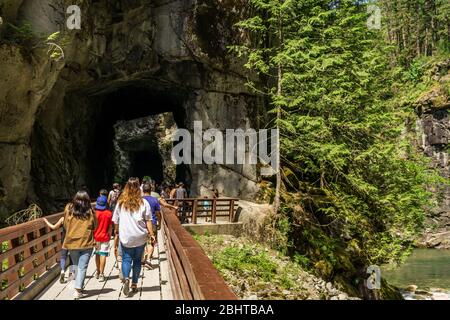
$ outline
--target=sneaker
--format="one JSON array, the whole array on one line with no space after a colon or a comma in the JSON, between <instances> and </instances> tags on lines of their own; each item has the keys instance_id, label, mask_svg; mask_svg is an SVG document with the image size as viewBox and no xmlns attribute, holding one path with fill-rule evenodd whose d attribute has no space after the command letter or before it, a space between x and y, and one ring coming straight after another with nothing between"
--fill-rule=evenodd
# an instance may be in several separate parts
<instances>
[{"instance_id":1,"label":"sneaker","mask_svg":"<svg viewBox=\"0 0 450 320\"><path fill-rule=\"evenodd\" d=\"M131 288L133 294L138 292L137 285L138 284L133 284L132 283Z\"/></svg>"},{"instance_id":2,"label":"sneaker","mask_svg":"<svg viewBox=\"0 0 450 320\"><path fill-rule=\"evenodd\" d=\"M99 278L99 282L104 282L105 281L105 277L104 274L100 274Z\"/></svg>"},{"instance_id":3,"label":"sneaker","mask_svg":"<svg viewBox=\"0 0 450 320\"><path fill-rule=\"evenodd\" d=\"M97 270L96 273L95 278L98 279L99 279L100 274L99 273Z\"/></svg>"},{"instance_id":4,"label":"sneaker","mask_svg":"<svg viewBox=\"0 0 450 320\"><path fill-rule=\"evenodd\" d=\"M125 297L129 297L130 291L129 279L127 279L124 281L123 292L125 296Z\"/></svg>"},{"instance_id":5,"label":"sneaker","mask_svg":"<svg viewBox=\"0 0 450 320\"><path fill-rule=\"evenodd\" d=\"M66 283L65 277L65 273L63 272L61 272L59 282L62 284Z\"/></svg>"},{"instance_id":6,"label":"sneaker","mask_svg":"<svg viewBox=\"0 0 450 320\"><path fill-rule=\"evenodd\" d=\"M77 290L76 289L73 295L74 300L78 300L86 297L87 295L86 293L80 292Z\"/></svg>"}]
</instances>

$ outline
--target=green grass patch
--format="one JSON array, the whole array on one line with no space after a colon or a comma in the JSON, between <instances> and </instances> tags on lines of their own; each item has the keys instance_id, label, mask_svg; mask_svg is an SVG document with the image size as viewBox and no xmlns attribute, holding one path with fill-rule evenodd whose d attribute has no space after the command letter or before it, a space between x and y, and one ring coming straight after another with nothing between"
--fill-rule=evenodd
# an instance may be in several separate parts
<instances>
[{"instance_id":1,"label":"green grass patch","mask_svg":"<svg viewBox=\"0 0 450 320\"><path fill-rule=\"evenodd\" d=\"M307 287L310 287L310 275L307 274L301 264L308 264L305 257L299 256L294 261L282 253L259 243L255 243L248 239L222 235L204 236L197 236L194 237L200 244L231 289L241 298L256 294L262 299L304 299L311 294ZM314 293L316 298L320 298L319 292Z\"/></svg>"},{"instance_id":2,"label":"green grass patch","mask_svg":"<svg viewBox=\"0 0 450 320\"><path fill-rule=\"evenodd\" d=\"M228 247L214 255L213 260L212 260L218 269L238 270L245 273L248 272L252 272L257 277L267 281L271 280L275 276L277 275L277 265L266 252L257 250L256 247L246 245L241 248L235 247Z\"/></svg>"}]
</instances>

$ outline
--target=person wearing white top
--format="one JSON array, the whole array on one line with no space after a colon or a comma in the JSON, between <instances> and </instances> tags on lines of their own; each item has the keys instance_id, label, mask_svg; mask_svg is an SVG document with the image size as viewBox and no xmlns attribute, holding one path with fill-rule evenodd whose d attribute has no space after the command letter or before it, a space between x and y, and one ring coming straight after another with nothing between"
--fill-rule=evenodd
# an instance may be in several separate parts
<instances>
[{"instance_id":1,"label":"person wearing white top","mask_svg":"<svg viewBox=\"0 0 450 320\"><path fill-rule=\"evenodd\" d=\"M151 214L151 209L148 203L141 198L141 192L138 178L130 178L127 183L122 194L119 199L113 215L113 221L115 225L115 249L117 250L120 241L122 256L122 274L124 283L123 292L125 296L129 296L130 292L130 274L132 270L132 281L131 288L133 292L137 292L137 284L141 268L141 258L144 252L146 244L149 239L153 242L155 238L152 226Z\"/></svg>"}]
</instances>

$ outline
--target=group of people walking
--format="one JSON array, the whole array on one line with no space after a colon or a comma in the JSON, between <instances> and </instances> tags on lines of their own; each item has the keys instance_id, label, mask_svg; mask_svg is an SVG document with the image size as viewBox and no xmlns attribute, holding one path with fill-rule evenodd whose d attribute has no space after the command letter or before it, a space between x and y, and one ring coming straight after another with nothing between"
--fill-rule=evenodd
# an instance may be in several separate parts
<instances>
[{"instance_id":1,"label":"group of people walking","mask_svg":"<svg viewBox=\"0 0 450 320\"><path fill-rule=\"evenodd\" d=\"M165 200L169 198L187 197L187 192L181 182L175 189L168 186L162 186L161 195L155 191L156 184L147 178L141 184L139 178L130 178L122 191L120 185L115 183L110 193L105 189L100 190L94 209L92 206L90 196L86 190L79 190L72 200L65 206L64 214L55 225L44 218L45 223L53 230L62 227L63 231L60 265L61 269L60 282L66 282L65 273L69 256L71 263L69 274L69 280L74 280L74 299L79 299L87 296L83 290L88 264L93 254L95 255L96 267L95 277L100 281L106 281L104 273L106 262L111 250L110 245L111 236L114 236L114 252L119 270L119 276L123 283L123 293L126 297L137 290L137 285L140 273L143 265L152 268L151 260L157 240L157 233L161 225L161 206L178 209L178 207L170 204Z\"/></svg>"}]
</instances>

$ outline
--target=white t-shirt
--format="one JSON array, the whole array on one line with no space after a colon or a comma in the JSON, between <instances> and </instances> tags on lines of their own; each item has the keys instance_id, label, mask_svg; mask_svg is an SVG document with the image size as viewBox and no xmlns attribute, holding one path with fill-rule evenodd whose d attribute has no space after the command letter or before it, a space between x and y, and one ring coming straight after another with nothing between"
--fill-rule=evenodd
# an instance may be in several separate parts
<instances>
[{"instance_id":1,"label":"white t-shirt","mask_svg":"<svg viewBox=\"0 0 450 320\"><path fill-rule=\"evenodd\" d=\"M147 201L143 201L143 203L139 209L139 210L135 212L131 212L122 208L117 205L114 212L112 220L115 224L119 224L119 240L125 247L130 248L138 247L143 245L146 243L148 236L148 232L146 224L146 221L151 220L151 215L152 215L150 206Z\"/></svg>"}]
</instances>

